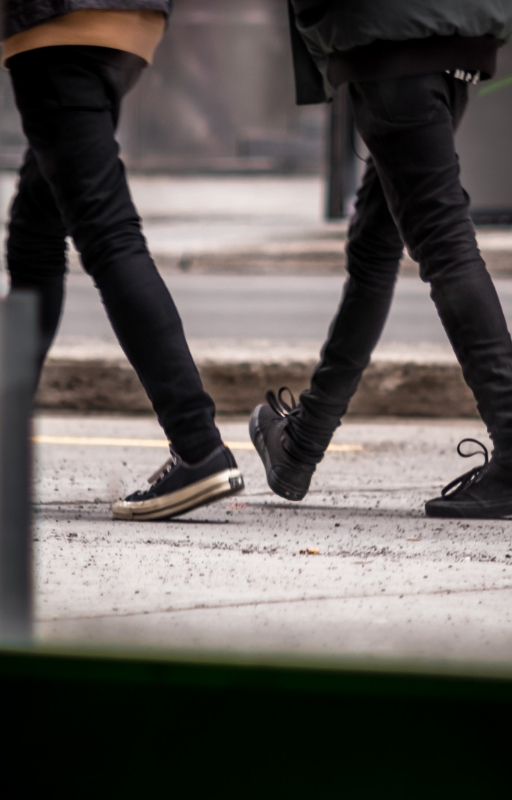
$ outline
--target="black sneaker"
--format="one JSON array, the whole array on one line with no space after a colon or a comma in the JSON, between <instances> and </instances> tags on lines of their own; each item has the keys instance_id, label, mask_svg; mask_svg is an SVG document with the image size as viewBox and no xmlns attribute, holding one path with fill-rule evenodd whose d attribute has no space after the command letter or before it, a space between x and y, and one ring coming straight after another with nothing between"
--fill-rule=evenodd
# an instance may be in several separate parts
<instances>
[{"instance_id":1,"label":"black sneaker","mask_svg":"<svg viewBox=\"0 0 512 800\"><path fill-rule=\"evenodd\" d=\"M471 470L453 481L444 488L441 496L425 503L425 510L428 517L459 518L482 518L494 519L512 516L512 469L507 469L489 457L487 449L481 442L473 439L464 439L458 444L457 451L462 457L470 457L477 454L483 454L485 459L484 464ZM465 454L460 447L466 442L476 443L482 450Z\"/></svg>"},{"instance_id":2,"label":"black sneaker","mask_svg":"<svg viewBox=\"0 0 512 800\"><path fill-rule=\"evenodd\" d=\"M126 520L149 520L170 518L228 495L234 494L244 489L244 481L233 456L227 447L220 445L206 458L196 464L187 464L171 450L171 456L159 470L149 478L150 488L145 491L138 491L113 504L112 509L114 518Z\"/></svg>"},{"instance_id":3,"label":"black sneaker","mask_svg":"<svg viewBox=\"0 0 512 800\"><path fill-rule=\"evenodd\" d=\"M252 441L263 462L266 472L268 485L276 494L288 500L299 501L307 494L316 465L304 462L291 453L296 449L290 439L287 429L291 416L297 413L299 409L291 393L285 387L279 390L277 399L273 391L267 392L266 397L268 404L259 405L253 412L250 419L249 430ZM291 399L291 405L284 402L282 396L285 391L289 392Z\"/></svg>"}]
</instances>

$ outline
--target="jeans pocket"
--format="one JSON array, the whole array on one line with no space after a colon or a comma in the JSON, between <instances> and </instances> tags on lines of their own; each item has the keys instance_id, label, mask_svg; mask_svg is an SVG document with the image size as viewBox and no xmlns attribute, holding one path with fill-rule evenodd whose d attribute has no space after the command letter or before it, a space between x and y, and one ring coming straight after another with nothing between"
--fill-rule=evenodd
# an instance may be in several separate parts
<instances>
[{"instance_id":1,"label":"jeans pocket","mask_svg":"<svg viewBox=\"0 0 512 800\"><path fill-rule=\"evenodd\" d=\"M441 111L445 113L449 111L450 101L446 84L441 73L431 73L433 74L416 75L382 80L373 82L378 95L378 102L382 113L389 123L408 124L424 123Z\"/></svg>"}]
</instances>

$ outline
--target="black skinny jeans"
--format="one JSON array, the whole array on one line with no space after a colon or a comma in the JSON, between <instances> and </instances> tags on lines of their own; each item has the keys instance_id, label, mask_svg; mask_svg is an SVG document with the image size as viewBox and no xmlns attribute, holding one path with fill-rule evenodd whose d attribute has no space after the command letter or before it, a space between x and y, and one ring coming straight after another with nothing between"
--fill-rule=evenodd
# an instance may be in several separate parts
<instances>
[{"instance_id":1,"label":"black skinny jeans","mask_svg":"<svg viewBox=\"0 0 512 800\"><path fill-rule=\"evenodd\" d=\"M319 461L351 399L386 323L404 245L419 264L421 279L430 283L432 298L494 444L495 458L508 465L512 464L512 343L496 291L477 247L475 233L468 213L469 197L460 185L458 161L454 145L454 130L461 120L467 101L467 85L444 73L364 82L350 85L356 125L371 154L357 201L347 243L348 277L337 315L333 321L309 389L302 393L299 415L291 419L290 432L299 449L314 461Z\"/></svg>"},{"instance_id":2,"label":"black skinny jeans","mask_svg":"<svg viewBox=\"0 0 512 800\"><path fill-rule=\"evenodd\" d=\"M29 146L21 171L18 193L12 206L7 249L7 262L13 289L34 288L40 295L41 344L40 359L41 366L57 330L63 301L66 266L66 234L72 236L86 271L93 277L118 340L138 375L152 403L162 428L184 460L194 462L206 456L220 443L220 435L214 423L214 402L204 390L187 344L178 311L149 254L137 214L130 195L115 136L122 98L137 80L146 62L135 55L103 47L62 46L38 49L12 57L8 62L16 100Z\"/></svg>"}]
</instances>

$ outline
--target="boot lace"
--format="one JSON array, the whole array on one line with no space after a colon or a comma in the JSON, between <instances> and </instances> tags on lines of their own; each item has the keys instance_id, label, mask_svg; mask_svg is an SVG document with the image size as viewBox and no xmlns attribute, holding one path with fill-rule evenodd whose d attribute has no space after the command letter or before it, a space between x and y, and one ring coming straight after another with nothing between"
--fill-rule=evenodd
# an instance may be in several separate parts
<instances>
[{"instance_id":1,"label":"boot lace","mask_svg":"<svg viewBox=\"0 0 512 800\"><path fill-rule=\"evenodd\" d=\"M178 463L178 458L176 454L171 449L170 456L159 469L154 472L148 479L148 483L150 484L152 488L158 485L169 473Z\"/></svg>"},{"instance_id":2,"label":"boot lace","mask_svg":"<svg viewBox=\"0 0 512 800\"><path fill-rule=\"evenodd\" d=\"M457 452L462 458L469 458L475 455L483 455L485 460L483 464L470 470L451 482L442 489L442 497L453 497L466 490L478 482L489 463L489 454L485 445L476 439L467 438L458 443ZM462 451L462 446L468 442L476 445L480 448L467 453Z\"/></svg>"},{"instance_id":3,"label":"boot lace","mask_svg":"<svg viewBox=\"0 0 512 800\"><path fill-rule=\"evenodd\" d=\"M282 387L278 390L277 397L274 391L271 390L266 393L266 399L269 406L276 414L282 418L285 418L292 415L296 415L299 411L299 406L296 402L293 394L288 387ZM283 398L284 393L288 393L290 402L286 402Z\"/></svg>"}]
</instances>

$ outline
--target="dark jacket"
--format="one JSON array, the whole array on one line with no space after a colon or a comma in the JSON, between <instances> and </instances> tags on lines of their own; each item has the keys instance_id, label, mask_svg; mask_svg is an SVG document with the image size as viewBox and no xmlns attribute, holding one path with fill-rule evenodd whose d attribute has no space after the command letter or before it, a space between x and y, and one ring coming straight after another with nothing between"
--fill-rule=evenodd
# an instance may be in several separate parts
<instances>
[{"instance_id":1,"label":"dark jacket","mask_svg":"<svg viewBox=\"0 0 512 800\"><path fill-rule=\"evenodd\" d=\"M91 9L102 10L155 10L169 14L174 0L3 0L3 37L7 38L15 34L29 29L48 20L63 16L74 11Z\"/></svg>"},{"instance_id":2,"label":"dark jacket","mask_svg":"<svg viewBox=\"0 0 512 800\"><path fill-rule=\"evenodd\" d=\"M494 69L497 47L512 35L512 0L288 0L297 91L297 100L300 104L324 101L343 80L364 80L448 69L480 70L484 77L490 77Z\"/></svg>"}]
</instances>

